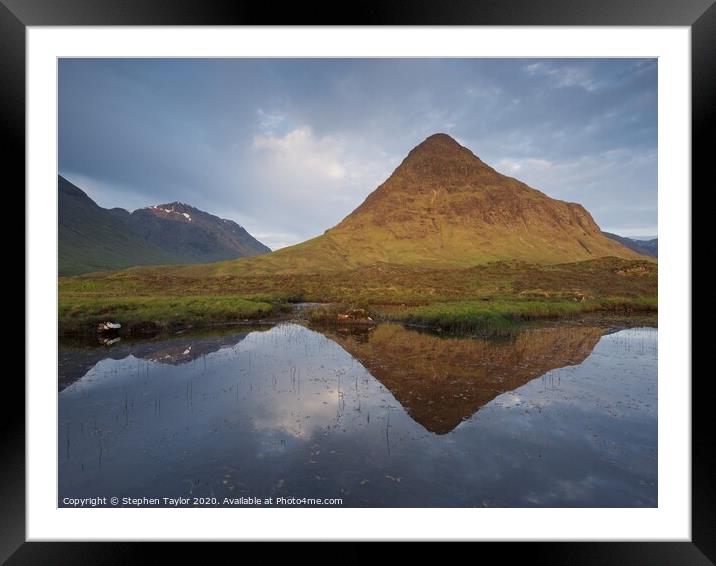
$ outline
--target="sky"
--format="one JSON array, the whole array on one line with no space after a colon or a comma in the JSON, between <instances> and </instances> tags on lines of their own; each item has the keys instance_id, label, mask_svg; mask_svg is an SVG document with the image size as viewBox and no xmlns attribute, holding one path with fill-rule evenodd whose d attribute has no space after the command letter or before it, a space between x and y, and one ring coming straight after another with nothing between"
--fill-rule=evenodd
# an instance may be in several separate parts
<instances>
[{"instance_id":1,"label":"sky","mask_svg":"<svg viewBox=\"0 0 716 566\"><path fill-rule=\"evenodd\" d=\"M59 171L104 208L121 207L130 210L177 200L238 223L274 250L318 236L344 218L390 175L411 149L433 133L446 132L494 168L556 198L585 205L603 230L631 237L657 236L657 60L651 59L61 59L59 63Z\"/></svg>"}]
</instances>

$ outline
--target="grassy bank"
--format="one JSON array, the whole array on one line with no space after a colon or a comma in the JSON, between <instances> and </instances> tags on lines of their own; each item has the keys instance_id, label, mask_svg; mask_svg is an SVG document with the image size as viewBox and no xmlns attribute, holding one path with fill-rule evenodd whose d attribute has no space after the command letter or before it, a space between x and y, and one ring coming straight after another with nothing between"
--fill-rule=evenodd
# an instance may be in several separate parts
<instances>
[{"instance_id":1,"label":"grassy bank","mask_svg":"<svg viewBox=\"0 0 716 566\"><path fill-rule=\"evenodd\" d=\"M386 264L331 272L295 274L257 274L246 270L243 262L233 262L235 272L229 273L210 266L139 268L108 274L97 274L60 279L60 332L64 334L95 327L98 322L115 319L124 325L140 327L144 324L161 328L260 318L277 314L287 303L301 301L338 304L341 308L362 307L377 320L390 320L430 326L446 331L485 334L510 332L510 328L526 320L581 316L586 313L604 311L623 314L656 311L658 265L652 262L603 258L579 263L542 266L513 262L500 262L463 269L435 269ZM328 312L324 318L328 320L337 313Z\"/></svg>"},{"instance_id":2,"label":"grassy bank","mask_svg":"<svg viewBox=\"0 0 716 566\"><path fill-rule=\"evenodd\" d=\"M355 269L342 269L337 265L335 271L302 273L253 273L242 261L232 262L233 272L216 272L222 264L153 268L136 268L108 274L96 274L60 279L60 295L107 296L238 296L252 298L294 297L302 301L368 304L399 304L420 305L432 303L509 297L515 299L570 299L580 295L592 298L656 296L658 265L650 262L604 258L580 263L541 266L514 262L500 262L463 269L436 269L389 264L381 264Z\"/></svg>"},{"instance_id":3,"label":"grassy bank","mask_svg":"<svg viewBox=\"0 0 716 566\"><path fill-rule=\"evenodd\" d=\"M588 314L596 313L628 315L649 313L657 314L657 298L638 298L626 299L611 298L599 301L592 300L582 302L562 300L553 301L539 300L524 300L466 301L447 303L440 303L411 307L383 307L374 314L381 319L419 325L457 334L475 334L483 336L506 336L514 334L524 322L549 319L568 318L578 318Z\"/></svg>"},{"instance_id":4,"label":"grassy bank","mask_svg":"<svg viewBox=\"0 0 716 566\"><path fill-rule=\"evenodd\" d=\"M122 325L122 332L132 335L190 326L197 327L218 323L228 323L259 319L277 314L286 308L282 303L251 300L239 296L137 297L98 297L67 296L61 297L58 314L60 335L84 334L93 333L99 323L107 321L118 322Z\"/></svg>"},{"instance_id":5,"label":"grassy bank","mask_svg":"<svg viewBox=\"0 0 716 566\"><path fill-rule=\"evenodd\" d=\"M414 306L400 305L375 305L333 304L318 308L309 313L309 322L322 325L338 325L365 324L365 319L359 316L357 320L340 320L341 314L362 311L373 320L384 322L397 322L426 327L454 334L468 334L489 337L512 336L527 322L550 319L574 319L597 313L611 316L656 315L657 309L656 298L611 298L600 301L548 300L521 300L505 298L500 300L457 301Z\"/></svg>"}]
</instances>

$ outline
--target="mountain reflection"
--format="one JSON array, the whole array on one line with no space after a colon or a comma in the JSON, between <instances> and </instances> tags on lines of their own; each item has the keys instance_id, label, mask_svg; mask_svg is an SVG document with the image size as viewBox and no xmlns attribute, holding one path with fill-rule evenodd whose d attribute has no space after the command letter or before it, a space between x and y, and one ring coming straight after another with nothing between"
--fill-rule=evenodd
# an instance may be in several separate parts
<instances>
[{"instance_id":1,"label":"mountain reflection","mask_svg":"<svg viewBox=\"0 0 716 566\"><path fill-rule=\"evenodd\" d=\"M446 434L500 394L516 389L553 369L582 363L592 351L606 330L602 327L568 326L526 330L510 340L444 337L406 328L399 324L383 323L372 329L349 332L321 329L314 329L341 347L356 360L393 395L414 421L429 431L439 434ZM60 392L87 374L96 364L105 359L121 360L130 356L156 363L177 366L239 343L252 333L270 330L272 326L229 329L222 334L184 334L162 339L136 342L119 342L109 347L90 347L66 346L60 348L58 385Z\"/></svg>"},{"instance_id":2,"label":"mountain reflection","mask_svg":"<svg viewBox=\"0 0 716 566\"><path fill-rule=\"evenodd\" d=\"M386 323L358 333L344 333L289 322L224 330L220 335L187 333L134 343L124 340L107 347L62 343L57 443L59 505L65 497L175 497L179 495L217 498L249 496L342 497L345 507L549 507L600 507L653 506L657 505L657 330L642 328L611 333L607 329L572 326L526 330L510 341L496 341L438 336Z\"/></svg>"},{"instance_id":3,"label":"mountain reflection","mask_svg":"<svg viewBox=\"0 0 716 566\"><path fill-rule=\"evenodd\" d=\"M400 325L385 323L368 332L356 333L329 332L325 334L340 345L386 387L412 418L426 429L437 434L446 434L500 394L517 388L553 369L581 363L592 351L606 330L602 328L578 326L546 328L523 331L514 340L500 341L469 338L447 338L404 328Z\"/></svg>"},{"instance_id":4,"label":"mountain reflection","mask_svg":"<svg viewBox=\"0 0 716 566\"><path fill-rule=\"evenodd\" d=\"M131 355L139 359L171 365L180 365L227 347L232 347L244 340L250 333L270 330L271 326L254 326L244 327L232 327L223 333L215 331L210 334L186 333L169 338L162 337L156 340L134 341L121 341L114 343L109 347L90 347L69 341L61 342L58 355L58 389L61 391L88 373L96 364L105 359L121 360Z\"/></svg>"}]
</instances>

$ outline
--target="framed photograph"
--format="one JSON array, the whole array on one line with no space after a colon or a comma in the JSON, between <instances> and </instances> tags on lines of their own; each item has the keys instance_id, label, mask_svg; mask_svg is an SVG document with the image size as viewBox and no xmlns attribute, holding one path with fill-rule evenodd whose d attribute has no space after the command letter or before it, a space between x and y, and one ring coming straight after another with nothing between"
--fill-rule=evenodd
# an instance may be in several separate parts
<instances>
[{"instance_id":1,"label":"framed photograph","mask_svg":"<svg viewBox=\"0 0 716 566\"><path fill-rule=\"evenodd\" d=\"M9 383L11 404L3 437L2 558L10 564L132 561L142 541L454 541L527 542L507 549L557 563L714 563L716 530L705 396L691 377L691 186L705 166L706 133L713 129L716 12L711 1L616 3L551 2L535 11L530 2L378 5L359 8L349 23L324 12L325 24L288 12L279 18L254 4L209 7L186 1L171 7L108 1L91 3L0 0L3 144L26 200L26 384Z\"/></svg>"}]
</instances>

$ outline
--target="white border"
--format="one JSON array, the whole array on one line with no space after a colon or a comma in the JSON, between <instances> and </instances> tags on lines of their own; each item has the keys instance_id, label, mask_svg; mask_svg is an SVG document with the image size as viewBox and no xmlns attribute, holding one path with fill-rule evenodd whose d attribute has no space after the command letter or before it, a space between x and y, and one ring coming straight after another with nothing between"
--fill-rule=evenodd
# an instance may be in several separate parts
<instances>
[{"instance_id":1,"label":"white border","mask_svg":"<svg viewBox=\"0 0 716 566\"><path fill-rule=\"evenodd\" d=\"M27 540L160 540L311 539L347 539L616 540L690 540L690 187L690 28L313 28L119 28L29 28L27 35L27 275L29 298L27 305ZM186 57L243 56L356 56L605 57L659 57L659 237L660 259L659 404L659 507L655 509L319 509L57 509L57 474L56 344L47 335L56 320L57 156L56 59L62 56Z\"/></svg>"}]
</instances>

